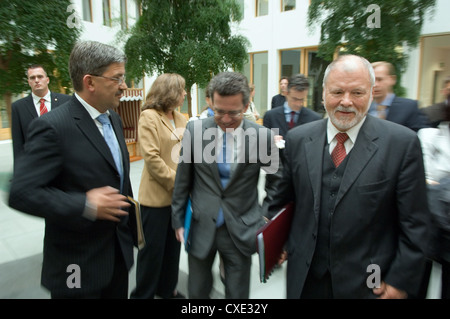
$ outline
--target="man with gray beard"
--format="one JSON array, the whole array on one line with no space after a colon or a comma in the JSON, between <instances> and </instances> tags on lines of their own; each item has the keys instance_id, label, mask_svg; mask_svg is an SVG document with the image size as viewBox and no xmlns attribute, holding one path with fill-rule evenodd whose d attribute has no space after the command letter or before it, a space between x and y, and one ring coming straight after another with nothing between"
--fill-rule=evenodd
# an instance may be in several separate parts
<instances>
[{"instance_id":1,"label":"man with gray beard","mask_svg":"<svg viewBox=\"0 0 450 319\"><path fill-rule=\"evenodd\" d=\"M325 73L323 83L323 97L328 118L302 125L289 131L286 138L284 175L269 209L274 212L289 201L295 201L294 216L287 244L287 298L383 298L413 298L417 296L425 264L424 249L429 211L427 206L425 176L420 143L414 131L403 126L367 115L371 101L375 78L373 68L366 59L353 55L343 55L331 63Z\"/></svg>"}]
</instances>

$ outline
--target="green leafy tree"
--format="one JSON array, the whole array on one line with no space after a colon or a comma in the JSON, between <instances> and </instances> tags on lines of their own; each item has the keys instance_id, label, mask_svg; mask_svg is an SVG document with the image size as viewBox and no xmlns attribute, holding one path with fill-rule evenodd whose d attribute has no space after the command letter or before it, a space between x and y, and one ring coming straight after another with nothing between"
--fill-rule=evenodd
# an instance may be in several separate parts
<instances>
[{"instance_id":1,"label":"green leafy tree","mask_svg":"<svg viewBox=\"0 0 450 319\"><path fill-rule=\"evenodd\" d=\"M76 27L80 24L74 15L74 10L70 11L71 0L36 0L32 1L16 0L2 0L0 7L0 94L5 101L8 115L11 122L11 107L12 95L29 90L26 74L27 67L32 64L41 64L46 68L50 81L50 90L61 91L61 88L70 87L70 77L68 73L68 60L71 50L81 31Z\"/></svg>"},{"instance_id":2,"label":"green leafy tree","mask_svg":"<svg viewBox=\"0 0 450 319\"><path fill-rule=\"evenodd\" d=\"M339 48L345 53L358 54L372 62L377 61L389 61L396 67L398 81L394 90L399 95L404 94L404 90L400 85L400 78L407 65L407 52L404 52L404 45L411 47L417 46L427 11L434 9L436 0L312 0L308 12L308 25L311 31L317 23L321 25L320 45L317 54L330 62Z\"/></svg>"},{"instance_id":3,"label":"green leafy tree","mask_svg":"<svg viewBox=\"0 0 450 319\"><path fill-rule=\"evenodd\" d=\"M237 24L241 20L242 14L239 4L234 0L141 0L142 15L131 30L125 45L125 52L128 58L127 67L127 76L136 79L141 78L144 73L150 74L177 73L183 76L186 81L186 86L189 116L192 116L190 88L195 84L205 87L213 75L230 68L241 71L248 58L247 51L248 40L240 35L233 34L231 28L233 23Z\"/></svg>"}]
</instances>

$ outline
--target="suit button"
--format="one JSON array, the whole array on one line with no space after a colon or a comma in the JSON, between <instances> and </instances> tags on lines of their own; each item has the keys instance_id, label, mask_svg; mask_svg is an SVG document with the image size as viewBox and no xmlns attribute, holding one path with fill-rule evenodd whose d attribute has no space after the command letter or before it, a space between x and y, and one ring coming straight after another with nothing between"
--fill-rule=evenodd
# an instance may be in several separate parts
<instances>
[{"instance_id":1,"label":"suit button","mask_svg":"<svg viewBox=\"0 0 450 319\"><path fill-rule=\"evenodd\" d=\"M314 234L313 232L312 237L315 241L316 237L317 237L315 233Z\"/></svg>"}]
</instances>

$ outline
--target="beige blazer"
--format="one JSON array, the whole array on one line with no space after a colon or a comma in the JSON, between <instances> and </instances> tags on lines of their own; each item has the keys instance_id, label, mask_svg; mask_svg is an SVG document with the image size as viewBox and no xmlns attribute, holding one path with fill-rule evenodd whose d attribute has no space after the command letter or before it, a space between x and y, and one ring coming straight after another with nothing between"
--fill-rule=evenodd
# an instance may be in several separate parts
<instances>
[{"instance_id":1,"label":"beige blazer","mask_svg":"<svg viewBox=\"0 0 450 319\"><path fill-rule=\"evenodd\" d=\"M176 129L174 129L171 122L164 113L153 109L148 109L141 112L138 127L138 133L141 151L145 163L142 172L138 196L138 200L142 205L150 207L162 207L171 205L173 191L182 137L186 126L187 121L183 114L176 111L173 112Z\"/></svg>"}]
</instances>

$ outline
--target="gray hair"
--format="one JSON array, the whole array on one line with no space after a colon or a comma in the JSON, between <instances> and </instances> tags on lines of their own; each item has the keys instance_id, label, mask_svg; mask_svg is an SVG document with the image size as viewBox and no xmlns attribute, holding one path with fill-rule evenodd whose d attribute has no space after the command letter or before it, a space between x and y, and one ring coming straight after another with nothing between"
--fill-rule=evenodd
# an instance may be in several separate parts
<instances>
[{"instance_id":1,"label":"gray hair","mask_svg":"<svg viewBox=\"0 0 450 319\"><path fill-rule=\"evenodd\" d=\"M101 76L112 63L126 63L126 56L122 51L112 46L94 41L83 41L77 43L72 50L69 60L69 71L73 86L76 91L83 91L83 77L88 74Z\"/></svg>"},{"instance_id":2,"label":"gray hair","mask_svg":"<svg viewBox=\"0 0 450 319\"><path fill-rule=\"evenodd\" d=\"M366 59L360 56L350 54L346 54L340 56L329 64L325 71L323 79L323 87L325 87L328 76L331 70L335 68L336 66L341 65L345 71L352 71L356 70L359 66L357 63L358 61L366 68L369 73L369 78L371 85L371 89L375 84L375 75L374 70L370 62Z\"/></svg>"},{"instance_id":3,"label":"gray hair","mask_svg":"<svg viewBox=\"0 0 450 319\"><path fill-rule=\"evenodd\" d=\"M212 102L214 102L214 92L222 96L231 96L235 95L242 94L242 98L244 106L248 104L250 100L250 91L248 81L246 77L243 74L235 72L223 72L218 74L212 78L209 84L209 89L211 96Z\"/></svg>"}]
</instances>

